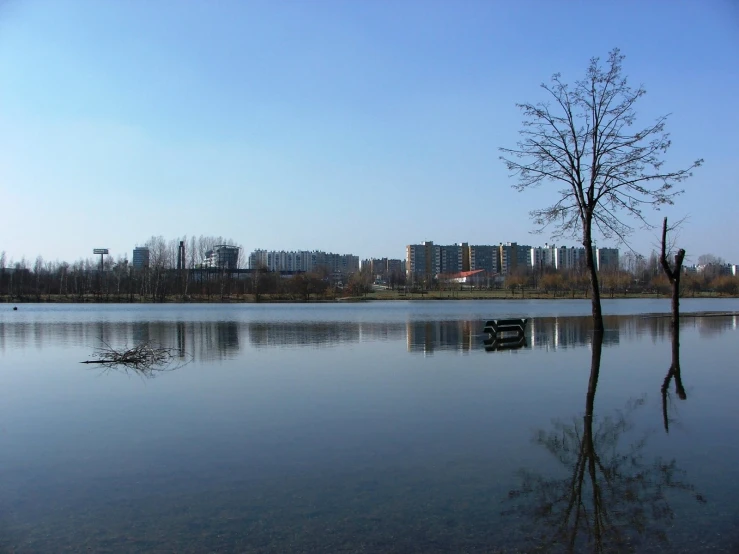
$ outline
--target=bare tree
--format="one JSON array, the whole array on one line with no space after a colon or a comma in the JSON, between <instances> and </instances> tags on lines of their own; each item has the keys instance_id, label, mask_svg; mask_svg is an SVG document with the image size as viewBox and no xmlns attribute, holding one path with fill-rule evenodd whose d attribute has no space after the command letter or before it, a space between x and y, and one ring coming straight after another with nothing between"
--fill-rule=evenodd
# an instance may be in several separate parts
<instances>
[{"instance_id":1,"label":"bare tree","mask_svg":"<svg viewBox=\"0 0 739 554\"><path fill-rule=\"evenodd\" d=\"M592 58L584 78L571 87L562 81L560 73L553 75L551 84L540 85L550 96L550 102L518 104L524 115L521 139L515 148L501 148L503 162L518 181L513 187L520 191L549 182L562 186L559 199L552 206L531 211L531 215L540 232L551 225L555 226L554 237L580 235L585 249L592 294L592 310L595 330L603 330L603 323L598 282L593 251L593 225L606 238L614 237L623 242L633 228L622 219L621 214L630 216L643 226L650 227L642 213L643 208L672 204L674 197L682 192L673 187L690 176L692 169L701 165L703 160L697 160L687 168L674 171L664 170L662 156L670 146L669 134L665 132L666 116L659 117L652 124L637 130L631 129L636 120L634 105L647 91L641 86L632 90L622 72L623 56L617 48L610 52L606 68L601 67L599 58Z\"/></svg>"},{"instance_id":2,"label":"bare tree","mask_svg":"<svg viewBox=\"0 0 739 554\"><path fill-rule=\"evenodd\" d=\"M698 265L719 265L723 263L722 257L718 257L712 254L703 254L698 257Z\"/></svg>"},{"instance_id":3,"label":"bare tree","mask_svg":"<svg viewBox=\"0 0 739 554\"><path fill-rule=\"evenodd\" d=\"M41 280L42 274L44 267L44 262L42 256L38 255L35 261L33 269L34 273L35 283L35 294L38 302L40 300L41 292Z\"/></svg>"},{"instance_id":4,"label":"bare tree","mask_svg":"<svg viewBox=\"0 0 739 554\"><path fill-rule=\"evenodd\" d=\"M668 260L667 247L667 235L668 231L667 220L666 216L663 221L661 245L661 250L660 263L662 268L672 287L672 319L673 333L677 333L679 325L679 311L680 281L683 261L686 253L684 249L680 249L675 253L674 260L674 266L671 267Z\"/></svg>"},{"instance_id":5,"label":"bare tree","mask_svg":"<svg viewBox=\"0 0 739 554\"><path fill-rule=\"evenodd\" d=\"M3 286L5 278L6 255L6 251L0 251L0 295L4 294L3 293Z\"/></svg>"},{"instance_id":6,"label":"bare tree","mask_svg":"<svg viewBox=\"0 0 739 554\"><path fill-rule=\"evenodd\" d=\"M168 253L167 244L165 240L162 236L153 236L144 244L149 250L149 267L146 274L149 290L153 300L158 299L163 302L166 295L165 276L165 271L171 266L169 265L170 259Z\"/></svg>"}]
</instances>

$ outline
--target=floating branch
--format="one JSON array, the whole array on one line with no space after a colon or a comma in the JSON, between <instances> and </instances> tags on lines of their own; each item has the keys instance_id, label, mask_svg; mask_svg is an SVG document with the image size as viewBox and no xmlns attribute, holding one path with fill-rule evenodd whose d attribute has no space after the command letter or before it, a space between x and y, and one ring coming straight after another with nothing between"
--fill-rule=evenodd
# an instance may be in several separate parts
<instances>
[{"instance_id":1,"label":"floating branch","mask_svg":"<svg viewBox=\"0 0 739 554\"><path fill-rule=\"evenodd\" d=\"M82 361L83 364L93 364L109 368L130 369L145 377L153 377L156 371L170 371L183 366L187 362L170 365L177 357L182 358L182 352L177 349L164 347L148 343L143 343L133 347L120 350L114 348L104 342L105 346L94 350L93 359Z\"/></svg>"}]
</instances>

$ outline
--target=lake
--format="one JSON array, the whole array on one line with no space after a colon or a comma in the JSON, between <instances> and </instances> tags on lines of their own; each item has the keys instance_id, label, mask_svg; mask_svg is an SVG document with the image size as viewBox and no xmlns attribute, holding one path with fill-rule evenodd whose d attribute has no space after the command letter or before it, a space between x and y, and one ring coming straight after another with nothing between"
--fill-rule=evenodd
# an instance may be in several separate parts
<instances>
[{"instance_id":1,"label":"lake","mask_svg":"<svg viewBox=\"0 0 739 554\"><path fill-rule=\"evenodd\" d=\"M739 550L739 371L739 315L739 299L683 299L679 343L672 339L668 300L605 300L606 330L601 339L592 335L588 300L423 301L355 304L213 305L70 305L40 304L0 305L0 552L7 552L630 552L735 552ZM147 342L172 349L173 361L149 372L82 363L101 347L128 347ZM493 345L482 329L487 318L528 318L523 342Z\"/></svg>"}]
</instances>

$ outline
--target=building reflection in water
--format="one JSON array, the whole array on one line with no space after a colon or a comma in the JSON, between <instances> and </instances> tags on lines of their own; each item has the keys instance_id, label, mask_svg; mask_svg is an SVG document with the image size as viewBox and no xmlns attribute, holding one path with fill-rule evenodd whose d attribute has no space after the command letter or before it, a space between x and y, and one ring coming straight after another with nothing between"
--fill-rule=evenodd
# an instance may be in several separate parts
<instances>
[{"instance_id":1,"label":"building reflection in water","mask_svg":"<svg viewBox=\"0 0 739 554\"><path fill-rule=\"evenodd\" d=\"M428 355L432 354L437 350L453 350L463 353L468 353L474 349L480 348L482 343L482 321L474 321L454 320L452 321L409 321L406 325L406 339L408 352Z\"/></svg>"},{"instance_id":2,"label":"building reflection in water","mask_svg":"<svg viewBox=\"0 0 739 554\"><path fill-rule=\"evenodd\" d=\"M68 323L35 322L25 323L0 323L0 350L8 344L14 348L32 346L41 349L47 344L83 345L94 349L104 343L116 347L152 342L177 350L181 356L191 355L200 360L231 358L246 344L254 348L297 347L330 347L342 344L375 341L405 341L408 353L430 355L438 351L450 351L464 354L485 349L484 340L490 336L483 332L484 320L411 320L404 322L308 321L253 321L249 322L229 321L76 322ZM592 323L590 317L545 317L531 319L527 322L523 349L553 350L589 346ZM607 346L645 336L657 340L671 335L670 316L606 316L603 344ZM703 336L713 335L737 328L737 316L709 317L696 317L683 314L681 329L694 328Z\"/></svg>"},{"instance_id":3,"label":"building reflection in water","mask_svg":"<svg viewBox=\"0 0 739 554\"><path fill-rule=\"evenodd\" d=\"M489 335L483 332L484 320L468 321L455 320L451 321L409 321L406 325L407 352L431 355L437 351L454 351L464 354L474 350L483 350ZM543 317L530 319L525 326L525 341L516 348L552 350L585 347L591 344L592 322L591 317ZM604 317L605 329L602 340L603 346L614 346L627 339L631 340L644 336L657 340L671 335L670 316L608 316ZM736 328L737 316L709 317L695 317L685 316L680 328L696 328L702 336L721 333Z\"/></svg>"},{"instance_id":4,"label":"building reflection in water","mask_svg":"<svg viewBox=\"0 0 739 554\"><path fill-rule=\"evenodd\" d=\"M473 350L486 349L486 342L490 335L483 333L484 321L408 321L407 326L407 352L429 355L442 350L468 353ZM528 321L525 328L524 339L521 344L507 345L508 347L551 350L573 347L589 346L592 326L592 319L588 317L551 318L533 318ZM622 327L629 324L628 319L634 318L606 318L606 330L602 344L611 345L619 344ZM498 348L487 348L490 351Z\"/></svg>"},{"instance_id":5,"label":"building reflection in water","mask_svg":"<svg viewBox=\"0 0 739 554\"><path fill-rule=\"evenodd\" d=\"M389 322L344 322L340 321L326 322L298 322L253 322L247 324L250 344L257 348L282 347L330 347L344 343L391 340L401 340L404 334L404 324Z\"/></svg>"}]
</instances>

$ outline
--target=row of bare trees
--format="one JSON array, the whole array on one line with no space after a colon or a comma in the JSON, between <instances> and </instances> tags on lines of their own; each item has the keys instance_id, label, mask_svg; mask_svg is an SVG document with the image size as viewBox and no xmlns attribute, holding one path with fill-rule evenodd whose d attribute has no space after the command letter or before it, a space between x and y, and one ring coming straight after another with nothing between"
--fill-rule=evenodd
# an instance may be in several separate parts
<instances>
[{"instance_id":1,"label":"row of bare trees","mask_svg":"<svg viewBox=\"0 0 739 554\"><path fill-rule=\"evenodd\" d=\"M0 298L17 301L124 302L182 300L219 300L254 295L256 302L269 296L294 300L308 300L324 295L331 284L322 274L298 274L289 279L282 278L278 272L258 271L249 273L237 272L219 268L198 268L179 270L154 263L147 269L135 270L124 260L105 259L102 272L95 260L83 260L72 264L56 262L36 264L31 269L21 261L10 268L0 268Z\"/></svg>"},{"instance_id":2,"label":"row of bare trees","mask_svg":"<svg viewBox=\"0 0 739 554\"><path fill-rule=\"evenodd\" d=\"M510 291L513 295L531 293L559 296L586 296L590 293L591 282L586 269L557 271L553 269L547 268L536 272L519 270L507 275L503 281L497 281L493 278L477 284L475 288L488 290L503 288ZM654 263L643 264L636 271L623 268L600 272L598 284L602 295L613 297L617 295L646 293L653 294L669 294L672 290L670 280L662 270L659 260L655 252ZM708 267L702 272L682 273L679 285L680 296L694 296L707 293L723 295L739 295L739 278L732 275L723 274L715 267ZM463 286L452 279L441 279L426 283L427 290L459 290Z\"/></svg>"},{"instance_id":3,"label":"row of bare trees","mask_svg":"<svg viewBox=\"0 0 739 554\"><path fill-rule=\"evenodd\" d=\"M205 253L218 244L235 244L229 238L204 236L176 238L168 241L161 236L153 236L142 245L149 249L148 267L136 270L126 256L105 256L102 261L96 257L81 259L71 263L64 261L46 261L39 255L32 263L24 258L18 261L7 258L5 252L0 253L0 296L22 300L49 300L53 296L75 301L90 299L101 301L121 301L145 298L156 301L162 301L170 295L186 297L191 294L202 294L208 296L230 294L232 276L224 271L204 269ZM185 244L185 267L181 270L176 270L180 240ZM243 249L239 249L238 268L243 266Z\"/></svg>"},{"instance_id":4,"label":"row of bare trees","mask_svg":"<svg viewBox=\"0 0 739 554\"><path fill-rule=\"evenodd\" d=\"M182 300L207 300L242 299L250 294L256 302L266 298L299 301L346 296L361 296L371 290L372 279L367 270L337 280L326 266L311 273L301 273L286 279L279 273L269 271L263 268L248 272L241 271L246 262L241 248L235 268L205 267L205 253L219 244L236 245L233 241L221 237L177 238L167 241L162 236L153 236L142 245L149 249L148 267L137 270L127 258L107 256L103 258L102 267L99 258L82 259L72 263L55 261L49 263L39 256L31 265L25 258L17 262L8 260L4 252L0 254L0 298L21 301L86 301L119 302ZM185 245L185 266L178 269L178 253L181 240Z\"/></svg>"}]
</instances>

